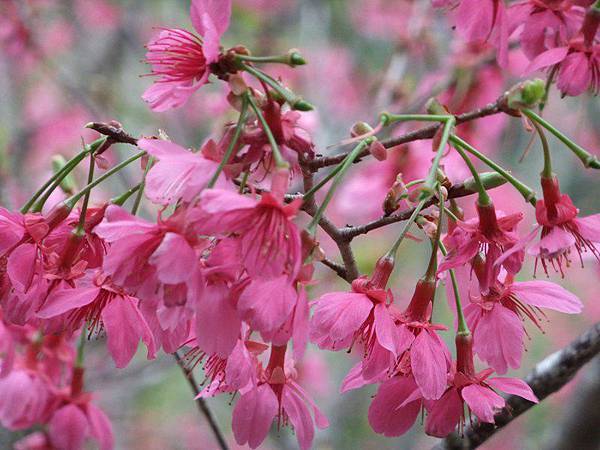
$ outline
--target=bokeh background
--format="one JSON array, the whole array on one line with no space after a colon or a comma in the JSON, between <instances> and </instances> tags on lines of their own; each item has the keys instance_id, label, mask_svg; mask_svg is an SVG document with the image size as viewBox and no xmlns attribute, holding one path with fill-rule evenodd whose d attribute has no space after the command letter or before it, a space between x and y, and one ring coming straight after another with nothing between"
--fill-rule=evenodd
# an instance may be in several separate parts
<instances>
[{"instance_id":1,"label":"bokeh background","mask_svg":"<svg viewBox=\"0 0 600 450\"><path fill-rule=\"evenodd\" d=\"M187 0L0 0L0 205L18 207L51 172L53 157L74 155L95 134L83 127L86 122L117 120L133 135L153 135L160 129L182 146L197 148L236 114L225 100L226 86L217 82L195 95L183 109L161 114L152 113L139 97L152 80L141 76L149 71L143 63L144 45L160 26L190 28ZM359 119L375 124L378 111L422 112L425 101L435 94L456 113L487 104L522 77L528 61L516 50L511 51L509 69L500 71L489 48L470 48L461 43L443 13L433 10L428 0L234 0L233 24L223 40L226 46L245 44L255 55L278 54L296 46L310 63L295 69L276 67L268 68L318 108L301 119L323 155L341 150L326 147L348 137L350 126ZM147 362L141 353L126 370L116 371L102 341L92 343L87 359L89 384L114 423L118 449L175 449L211 450L217 447L202 417L198 414L186 381L168 354ZM311 347L300 367L300 377L331 420L329 429L316 432L315 449L425 449L437 441L424 435L419 423L402 438L389 439L376 435L367 424L367 411L373 387L338 395L339 383L354 362L354 355L326 353ZM392 150L387 161L366 160L353 169L328 213L338 225L357 224L382 216L382 199L399 172L406 181L419 177L431 157L431 141L421 141ZM600 318L598 291L600 272L597 260L588 257L582 270L576 260L567 279L558 281L579 295L585 305L584 314L574 317L549 313L542 333L532 327L522 368L512 375L525 376L540 359L559 349ZM600 363L592 363L567 387L516 421L482 447L489 449L535 449L550 446L580 387L600 379ZM535 141L523 161L519 162L532 137L519 119L498 115L458 129L484 152L501 162L526 182L537 187L541 161L539 145ZM593 153L600 154L600 102L592 96L562 99L553 90L544 116ZM553 160L564 190L574 197L584 216L600 210L598 174L586 172L565 148L552 139ZM426 246L410 242L404 244L391 286L399 303L408 303L416 278L425 270ZM388 249L401 226L397 224L354 241L361 272L369 273L376 258ZM138 169L125 172L95 194L98 201L130 188L140 178ZM503 186L492 193L497 207L508 212L526 208L518 194ZM230 428L231 396L209 400L234 449ZM311 299L326 291L348 288L325 268L319 268L319 284L311 288ZM289 429L274 430L263 448L297 448ZM444 161L450 178L457 182L467 177L466 169L451 156ZM452 319L440 288L436 321L452 325ZM129 154L133 149L117 144L107 157L115 161ZM2 430L0 446L7 449L17 436ZM329 258L340 259L325 237L322 244ZM529 210L521 230L524 234L535 220ZM528 260L521 276L531 277L534 263ZM461 203L469 215L472 198ZM81 187L86 175L75 173ZM453 333L445 332L450 344Z\"/></svg>"}]
</instances>

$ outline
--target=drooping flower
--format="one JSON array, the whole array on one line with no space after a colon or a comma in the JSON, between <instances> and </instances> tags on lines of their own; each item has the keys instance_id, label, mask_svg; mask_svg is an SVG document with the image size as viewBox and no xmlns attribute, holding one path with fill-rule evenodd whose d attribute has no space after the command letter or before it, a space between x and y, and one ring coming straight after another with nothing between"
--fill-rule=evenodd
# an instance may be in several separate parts
<instances>
[{"instance_id":1,"label":"drooping flower","mask_svg":"<svg viewBox=\"0 0 600 450\"><path fill-rule=\"evenodd\" d=\"M153 336L150 329L138 307L139 300L129 295L122 289L113 284L109 277L99 271L92 279L84 280L74 289L55 290L48 297L43 306L37 313L39 318L48 319L59 317L63 320L64 328L71 333L78 329L87 322L89 331L104 329L107 335L108 343L108 348L118 368L125 367L133 357L136 351L140 340L144 342L148 350L148 359L155 358L155 345Z\"/></svg>"},{"instance_id":2,"label":"drooping flower","mask_svg":"<svg viewBox=\"0 0 600 450\"><path fill-rule=\"evenodd\" d=\"M294 430L301 450L307 450L311 447L314 436L314 425L322 429L328 426L328 421L305 391L295 381L295 370L290 365L285 363L285 347L273 346L268 366L261 375L257 384L242 394L235 406L232 419L232 426L236 442L240 445L248 444L253 449L257 448L265 439L274 419L278 418L278 425L291 425Z\"/></svg>"},{"instance_id":3,"label":"drooping flower","mask_svg":"<svg viewBox=\"0 0 600 450\"><path fill-rule=\"evenodd\" d=\"M515 245L519 240L514 228L523 217L522 213L506 215L496 211L493 204L482 206L477 203L478 217L467 221L459 221L455 229L445 238L444 242L448 249L448 254L438 268L438 273L470 263L473 268L482 275L478 275L481 291L485 293L498 276L501 264L496 264L496 260L506 251ZM515 274L520 270L524 256L522 249L511 253L509 257L504 258L501 265L506 269L509 274ZM482 267L475 267L480 263L474 258L481 253L484 258Z\"/></svg>"},{"instance_id":4,"label":"drooping flower","mask_svg":"<svg viewBox=\"0 0 600 450\"><path fill-rule=\"evenodd\" d=\"M498 262L502 262L507 258L511 257L513 252L519 251L528 246L527 253L536 257L536 270L539 262L547 275L549 266L564 276L565 269L571 265L571 253L574 249L583 265L583 253L589 252L600 261L600 251L597 245L600 243L600 213L585 217L578 217L579 212L568 195L561 193L557 177L548 178L542 177L541 181L543 192L543 199L539 199L536 204L536 218L538 225L530 234L499 258ZM531 244L541 228L540 240L532 245Z\"/></svg>"},{"instance_id":5,"label":"drooping flower","mask_svg":"<svg viewBox=\"0 0 600 450\"><path fill-rule=\"evenodd\" d=\"M161 112L182 106L194 92L206 83L211 72L211 64L215 63L219 57L220 38L228 28L231 12L231 0L192 0L190 13L192 24L201 37L182 29L163 29L147 44L146 62L151 65L151 75L156 76L155 83L146 90L142 97L154 111Z\"/></svg>"},{"instance_id":6,"label":"drooping flower","mask_svg":"<svg viewBox=\"0 0 600 450\"><path fill-rule=\"evenodd\" d=\"M575 314L581 312L583 306L577 297L556 284L546 281L511 282L510 277L503 282L498 281L490 289L488 294L471 298L471 303L465 307L465 315L469 327L473 334L473 348L476 354L499 374L505 374L509 366L514 369L520 367L524 343L525 330L523 326L523 319L529 319L540 329L539 311L542 307L569 314Z\"/></svg>"},{"instance_id":7,"label":"drooping flower","mask_svg":"<svg viewBox=\"0 0 600 450\"><path fill-rule=\"evenodd\" d=\"M368 361L377 349L382 349L395 357L402 351L400 338L390 306L393 301L392 293L384 289L394 265L385 258L380 258L371 278L359 277L352 282L352 292L334 292L325 294L312 303L315 307L310 326L310 338L319 348L337 351L352 347L355 342L362 342L365 347L364 359Z\"/></svg>"},{"instance_id":8,"label":"drooping flower","mask_svg":"<svg viewBox=\"0 0 600 450\"><path fill-rule=\"evenodd\" d=\"M470 335L465 336L458 335L456 339L457 349L457 358L456 369L452 371L448 389L439 399L425 402L428 415L425 424L425 430L427 434L438 437L445 437L453 431L458 424L460 429L465 422L464 407L465 402L470 411L475 414L480 422L494 423L494 414L506 405L504 398L497 394L496 390L519 396L534 403L539 401L529 386L520 379L499 377L489 378L494 371L490 368L477 373L474 368L472 348L472 339Z\"/></svg>"}]
</instances>

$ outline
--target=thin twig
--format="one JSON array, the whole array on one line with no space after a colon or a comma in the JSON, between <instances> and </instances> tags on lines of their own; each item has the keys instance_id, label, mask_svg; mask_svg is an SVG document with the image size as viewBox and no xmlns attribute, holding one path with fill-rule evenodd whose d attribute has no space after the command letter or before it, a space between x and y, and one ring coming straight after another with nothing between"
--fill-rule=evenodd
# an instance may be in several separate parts
<instances>
[{"instance_id":1,"label":"thin twig","mask_svg":"<svg viewBox=\"0 0 600 450\"><path fill-rule=\"evenodd\" d=\"M417 130L406 133L400 136L381 141L385 148L389 148L414 141L433 138L436 133L444 124L438 124L421 128ZM496 100L496 101L485 106L463 114L456 115L456 125L484 117L507 111L505 93ZM308 167L313 171L323 167L334 165L339 163L346 157L348 153L342 153L332 156L325 156L314 159L308 163ZM357 162L360 158L369 155L368 149L358 155Z\"/></svg>"},{"instance_id":2,"label":"thin twig","mask_svg":"<svg viewBox=\"0 0 600 450\"><path fill-rule=\"evenodd\" d=\"M229 450L229 447L221 430L220 429L212 412L209 408L205 399L201 397L196 397L196 403L200 412L205 416L213 432L221 450ZM200 392L198 385L193 374L185 366L181 358L177 352L175 352L174 357L178 365L182 371L195 396L198 396Z\"/></svg>"},{"instance_id":3,"label":"thin twig","mask_svg":"<svg viewBox=\"0 0 600 450\"><path fill-rule=\"evenodd\" d=\"M573 378L579 369L600 353L600 322L598 322L564 348L541 361L525 379L540 401L559 390ZM465 427L463 435L452 434L439 443L434 450L458 450L475 449L516 418L534 406L535 404L518 396L510 395L506 401L506 406L494 416L495 424L481 423L477 422L470 426Z\"/></svg>"}]
</instances>

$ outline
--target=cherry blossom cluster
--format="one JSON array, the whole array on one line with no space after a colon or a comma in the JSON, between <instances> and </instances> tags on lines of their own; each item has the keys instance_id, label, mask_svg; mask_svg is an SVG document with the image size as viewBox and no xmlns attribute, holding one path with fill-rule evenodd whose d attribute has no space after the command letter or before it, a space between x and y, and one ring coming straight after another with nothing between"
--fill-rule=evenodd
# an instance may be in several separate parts
<instances>
[{"instance_id":1,"label":"cherry blossom cluster","mask_svg":"<svg viewBox=\"0 0 600 450\"><path fill-rule=\"evenodd\" d=\"M555 77L562 92L573 96L598 87L600 6L590 1L522 1L506 7L502 1L434 1L435 6L451 6L459 31L471 42L488 42L496 47L500 64L506 61L510 35L517 34L533 69L551 67L548 79L521 82L498 99L495 112L519 117L540 136L544 157L540 183L542 196L456 134L457 117L435 98L427 103L427 114L381 114L375 127L358 122L343 143L353 149L331 165L317 153L310 135L300 124L312 105L259 67L263 62L298 67L306 63L297 49L280 56L255 56L243 45L225 49L220 43L230 24L231 0L191 0L190 18L195 31L165 27L148 43L146 59L153 82L142 97L156 113L180 107L208 81L227 83L227 100L240 117L195 151L172 142L165 134L132 139L116 121L104 127L104 134L57 170L18 212L0 208L0 344L0 423L11 430L40 429L19 442L18 449L80 449L91 438L104 450L114 448L110 422L84 389L84 347L87 339L103 337L117 369L128 366L142 341L151 360L160 352L179 355L188 375L199 365L207 378L196 399L233 394L232 429L237 444L259 448L273 425L293 427L300 449L311 448L316 428L327 428L328 421L299 381L298 369L309 341L325 351L354 351L360 358L342 382L341 393L373 384L378 387L367 416L374 431L390 437L404 434L423 413L426 434L443 438L475 417L479 422L494 423L494 415L506 405L501 392L538 402L533 390L521 379L500 376L521 365L528 320L541 330L545 308L571 315L583 311L581 300L561 286L546 280L517 281L527 257L534 261L534 272L566 274L587 254L600 260L600 213L582 218L570 197L560 191L545 133L555 134L586 168L600 168L600 161L535 112ZM435 123L426 177L406 184L397 179L386 200L388 218L404 201L410 208L403 229L389 251L379 258L370 275L351 277L348 264L342 268L328 259L319 241L320 228L338 238L324 212L352 164L369 155L385 161L388 150L377 134L401 122ZM390 280L397 265L397 250L406 237L421 240L431 249L428 264L408 299ZM516 231L524 212L497 210L488 190L509 182L535 212L537 224L526 236ZM139 163L143 181L107 203L91 204L91 192L106 179L133 163ZM450 195L457 186L446 175L445 161L455 155L471 174L459 187L474 198L476 216L467 218ZM311 300L316 263L324 263L352 284L349 290L329 292ZM50 196L83 161L89 162L87 186L53 205ZM436 294L445 287L456 322L443 324L433 320ZM116 141L136 145L139 151L111 168L103 156ZM455 357L441 336L447 330L455 331ZM472 159L482 160L493 172L478 173ZM147 220L138 215L143 195L148 201ZM349 240L336 242L348 260ZM315 184L319 168L335 166ZM421 230L423 239L408 232L413 224ZM302 177L304 193L291 193ZM476 371L475 356L487 365Z\"/></svg>"}]
</instances>

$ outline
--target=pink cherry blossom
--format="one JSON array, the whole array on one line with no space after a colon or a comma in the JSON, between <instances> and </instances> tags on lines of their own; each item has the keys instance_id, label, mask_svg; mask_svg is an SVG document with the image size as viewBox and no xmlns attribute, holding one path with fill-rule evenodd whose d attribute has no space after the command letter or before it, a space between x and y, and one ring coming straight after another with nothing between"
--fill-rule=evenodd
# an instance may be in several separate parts
<instances>
[{"instance_id":1,"label":"pink cherry blossom","mask_svg":"<svg viewBox=\"0 0 600 450\"><path fill-rule=\"evenodd\" d=\"M231 11L231 0L192 0L190 14L193 26L202 38L192 33L182 29L163 29L147 44L146 62L151 65L151 75L158 77L154 84L145 91L142 98L149 103L152 110L161 112L182 106L194 92L207 82L210 71L210 65L218 60L219 54L220 38L228 28Z\"/></svg>"},{"instance_id":2,"label":"pink cherry blossom","mask_svg":"<svg viewBox=\"0 0 600 450\"><path fill-rule=\"evenodd\" d=\"M425 433L438 437L444 437L453 431L457 425L461 425L465 422L464 409L465 402L470 411L482 422L489 423L494 423L494 414L505 406L505 400L494 391L499 390L522 397L537 404L538 399L527 384L521 380L513 378L489 378L493 371L492 369L487 369L478 373L474 371L471 336L460 336L456 338L457 346L457 361L456 368L451 374L448 388L440 399L428 401L425 404L428 414L425 425Z\"/></svg>"},{"instance_id":3,"label":"pink cherry blossom","mask_svg":"<svg viewBox=\"0 0 600 450\"><path fill-rule=\"evenodd\" d=\"M75 289L56 290L49 296L37 314L41 319L49 319L60 316L64 319L65 326L70 333L78 329L87 321L89 330L105 329L108 340L108 348L118 368L125 367L133 357L137 349L140 339L146 344L148 351L148 359L155 358L155 343L150 329L138 307L139 300L130 296L111 282L110 278L101 273L97 273L88 283L82 283Z\"/></svg>"},{"instance_id":4,"label":"pink cherry blossom","mask_svg":"<svg viewBox=\"0 0 600 450\"><path fill-rule=\"evenodd\" d=\"M569 314L575 314L581 312L583 306L577 297L558 285L547 281L511 282L507 279L505 283L497 282L490 290L489 294L471 299L471 303L465 307L465 314L469 327L473 333L474 350L480 358L494 368L497 373L502 374L506 373L508 367L515 368L520 367L523 349L525 332L522 321L526 318L530 320L540 329L539 313L541 307Z\"/></svg>"},{"instance_id":5,"label":"pink cherry blossom","mask_svg":"<svg viewBox=\"0 0 600 450\"><path fill-rule=\"evenodd\" d=\"M493 205L483 206L477 204L478 218L459 222L453 232L447 235L444 242L448 249L448 254L438 268L438 273L469 263L476 272L480 283L481 290L484 294L497 277L501 266L495 262L499 257L518 242L518 237L514 229L521 220L524 214L520 213L508 215L497 213ZM524 256L523 251L519 250L512 253L502 261L502 265L509 273L514 274L520 270ZM484 258L482 267L475 266L478 262L474 259L482 251Z\"/></svg>"},{"instance_id":6,"label":"pink cherry blossom","mask_svg":"<svg viewBox=\"0 0 600 450\"><path fill-rule=\"evenodd\" d=\"M296 200L289 204L283 203L283 198L288 182L288 172L284 170L274 174L271 192L263 194L259 201L243 196L231 191L216 189L205 189L200 196L200 208L209 216L203 224L206 229L219 233L236 233L240 235L241 243L241 255L244 266L249 275L253 277L274 278L286 273L291 284L300 268L301 244L299 229L292 221L299 209L301 201Z\"/></svg>"},{"instance_id":7,"label":"pink cherry blossom","mask_svg":"<svg viewBox=\"0 0 600 450\"><path fill-rule=\"evenodd\" d=\"M140 139L137 145L158 160L148 172L146 179L145 194L152 202L163 205L173 204L180 199L186 202L190 202L205 188L217 169L218 163L205 158L201 153L193 153L172 142L158 139ZM223 186L223 179L221 175L219 184Z\"/></svg>"}]
</instances>

